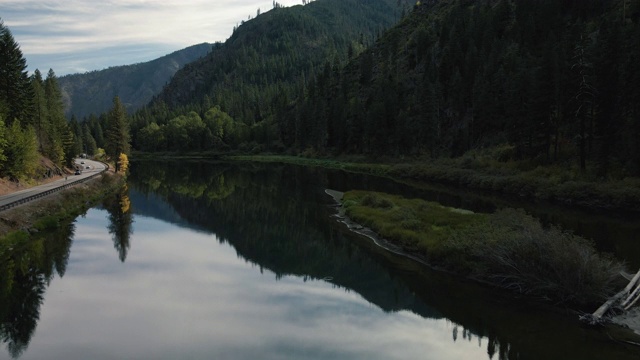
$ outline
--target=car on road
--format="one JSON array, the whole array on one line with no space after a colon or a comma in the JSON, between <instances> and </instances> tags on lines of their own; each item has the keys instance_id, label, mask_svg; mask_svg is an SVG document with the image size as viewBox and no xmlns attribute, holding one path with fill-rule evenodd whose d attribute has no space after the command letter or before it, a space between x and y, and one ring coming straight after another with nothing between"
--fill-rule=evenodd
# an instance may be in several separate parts
<instances>
[{"instance_id":1,"label":"car on road","mask_svg":"<svg viewBox=\"0 0 640 360\"><path fill-rule=\"evenodd\" d=\"M80 170L76 170L75 173L75 175L80 175L81 173L81 171Z\"/></svg>"},{"instance_id":2,"label":"car on road","mask_svg":"<svg viewBox=\"0 0 640 360\"><path fill-rule=\"evenodd\" d=\"M81 164L85 164L85 162L83 161L81 161Z\"/></svg>"}]
</instances>

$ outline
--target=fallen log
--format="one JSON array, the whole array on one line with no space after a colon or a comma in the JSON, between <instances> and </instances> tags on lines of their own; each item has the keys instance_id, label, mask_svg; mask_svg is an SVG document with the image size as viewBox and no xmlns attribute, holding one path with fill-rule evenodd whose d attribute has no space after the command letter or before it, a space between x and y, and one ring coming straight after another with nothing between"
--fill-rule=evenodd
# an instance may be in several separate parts
<instances>
[{"instance_id":1,"label":"fallen log","mask_svg":"<svg viewBox=\"0 0 640 360\"><path fill-rule=\"evenodd\" d=\"M637 302L640 297L640 283L638 283L635 288L626 299L622 302L621 306L626 310L630 308Z\"/></svg>"},{"instance_id":2,"label":"fallen log","mask_svg":"<svg viewBox=\"0 0 640 360\"><path fill-rule=\"evenodd\" d=\"M623 301L628 303L628 300L633 297L629 295L632 290L637 284L640 279L640 269L631 280L627 286L622 290L609 299L602 305L592 314L588 314L580 317L580 319L589 323L593 325L600 323L602 321L602 317L611 309L613 305L619 302L627 295L630 297ZM634 289L634 293L638 293L638 288ZM637 297L633 302L637 301Z\"/></svg>"}]
</instances>

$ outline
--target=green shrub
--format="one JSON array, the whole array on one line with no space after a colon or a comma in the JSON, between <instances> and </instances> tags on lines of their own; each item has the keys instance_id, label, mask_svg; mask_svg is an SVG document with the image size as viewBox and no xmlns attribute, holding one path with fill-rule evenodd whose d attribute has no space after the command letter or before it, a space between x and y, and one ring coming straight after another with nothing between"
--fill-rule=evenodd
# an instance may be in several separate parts
<instances>
[{"instance_id":1,"label":"green shrub","mask_svg":"<svg viewBox=\"0 0 640 360\"><path fill-rule=\"evenodd\" d=\"M4 252L29 239L29 235L27 231L21 230L11 232L0 238L0 255L4 254Z\"/></svg>"},{"instance_id":2,"label":"green shrub","mask_svg":"<svg viewBox=\"0 0 640 360\"><path fill-rule=\"evenodd\" d=\"M50 215L40 219L34 226L34 227L40 231L51 230L57 229L60 225L59 221L59 217Z\"/></svg>"},{"instance_id":3,"label":"green shrub","mask_svg":"<svg viewBox=\"0 0 640 360\"><path fill-rule=\"evenodd\" d=\"M583 238L557 228L545 229L538 220L526 214L521 210L502 210L491 216L490 221L480 229L469 228L452 234L452 240L447 244L449 252L457 252L463 248L472 250L467 261L468 271L473 276L515 291L555 301L582 304L588 304L602 301L614 293L619 274L623 267L622 263L609 256L599 254L591 242Z\"/></svg>"},{"instance_id":4,"label":"green shrub","mask_svg":"<svg viewBox=\"0 0 640 360\"><path fill-rule=\"evenodd\" d=\"M490 215L461 211L418 199L406 199L396 196L373 192L351 191L344 194L343 204L347 205L345 214L355 221L374 230L382 237L423 255L433 264L519 292L542 298L578 304L589 304L603 300L614 292L619 273L624 265L608 256L599 254L591 243L585 239L556 228L545 229L538 220L526 214L521 210L505 209ZM520 191L531 191L526 186Z\"/></svg>"},{"instance_id":5,"label":"green shrub","mask_svg":"<svg viewBox=\"0 0 640 360\"><path fill-rule=\"evenodd\" d=\"M361 200L362 205L377 208L388 209L393 208L394 204L393 202L386 198L380 198L377 196L373 194L366 194Z\"/></svg>"}]
</instances>

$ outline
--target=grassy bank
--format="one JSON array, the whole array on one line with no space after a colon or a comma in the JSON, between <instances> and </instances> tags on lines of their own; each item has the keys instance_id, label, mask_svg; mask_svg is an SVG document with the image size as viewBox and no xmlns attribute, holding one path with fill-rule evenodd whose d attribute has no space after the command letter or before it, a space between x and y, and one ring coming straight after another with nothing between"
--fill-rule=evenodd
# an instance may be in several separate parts
<instances>
[{"instance_id":1,"label":"grassy bank","mask_svg":"<svg viewBox=\"0 0 640 360\"><path fill-rule=\"evenodd\" d=\"M373 163L361 161L331 159L317 158L310 158L293 156L277 155L230 155L221 157L226 160L259 162L270 163L283 163L307 166L314 166L332 169L342 170L352 172L368 174L380 176L389 176L392 165L384 163Z\"/></svg>"},{"instance_id":2,"label":"grassy bank","mask_svg":"<svg viewBox=\"0 0 640 360\"><path fill-rule=\"evenodd\" d=\"M570 170L553 167L537 167L531 170L519 171L506 167L476 167L475 162L453 161L441 161L430 164L401 164L392 167L387 175L394 178L408 179L426 182L434 182L468 188L517 196L523 198L544 200L564 205L584 208L640 212L640 179L635 178L613 179L597 179Z\"/></svg>"},{"instance_id":3,"label":"grassy bank","mask_svg":"<svg viewBox=\"0 0 640 360\"><path fill-rule=\"evenodd\" d=\"M418 255L435 266L460 274L535 297L580 305L599 303L616 291L623 265L610 257L598 253L590 242L585 239L556 228L545 229L539 221L521 211L513 210L503 210L493 214L476 214L417 199L407 199L391 195L373 192L353 191L346 193L342 201L347 215L353 220L376 231L382 237L402 247L405 251Z\"/></svg>"},{"instance_id":4,"label":"grassy bank","mask_svg":"<svg viewBox=\"0 0 640 360\"><path fill-rule=\"evenodd\" d=\"M442 159L430 161L403 162L389 159L382 163L370 163L364 158L324 159L274 155L253 155L223 156L224 159L240 161L275 162L322 167L387 177L397 179L450 185L519 197L519 198L544 200L564 205L594 210L608 210L640 212L640 179L621 177L602 179L588 173L583 173L573 167L547 166L539 166L531 163L508 161L497 161L491 156L477 156L472 154L456 159Z\"/></svg>"},{"instance_id":5,"label":"grassy bank","mask_svg":"<svg viewBox=\"0 0 640 360\"><path fill-rule=\"evenodd\" d=\"M122 185L124 178L107 171L99 178L70 188L46 197L0 213L0 244L4 244L29 237L30 235L48 231L54 231L67 222L84 213L89 208L97 203L107 195Z\"/></svg>"}]
</instances>

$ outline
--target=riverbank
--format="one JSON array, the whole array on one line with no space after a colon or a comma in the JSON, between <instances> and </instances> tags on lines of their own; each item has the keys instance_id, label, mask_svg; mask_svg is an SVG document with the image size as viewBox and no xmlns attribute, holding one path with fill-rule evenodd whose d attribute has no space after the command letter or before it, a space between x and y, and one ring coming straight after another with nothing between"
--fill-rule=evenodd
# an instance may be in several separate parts
<instances>
[{"instance_id":1,"label":"riverbank","mask_svg":"<svg viewBox=\"0 0 640 360\"><path fill-rule=\"evenodd\" d=\"M599 179L589 174L582 174L574 168L562 168L558 166L538 166L528 170L518 170L518 166L526 168L528 166L509 163L498 165L489 165L497 162L464 157L456 159L442 159L426 161L406 161L402 159L386 159L382 162L372 162L365 157L359 156L336 158L313 158L283 155L243 155L215 153L136 153L136 160L211 160L277 163L319 167L384 177L403 182L415 187L440 185L455 190L456 188L473 191L479 195L491 197L497 196L509 201L560 205L567 208L580 209L592 213L599 213L605 211L621 215L640 213L640 178L630 177L619 179Z\"/></svg>"},{"instance_id":2,"label":"riverbank","mask_svg":"<svg viewBox=\"0 0 640 360\"><path fill-rule=\"evenodd\" d=\"M449 208L419 199L407 199L392 195L374 192L350 191L342 197L328 191L342 205L341 212L349 219L370 229L375 233L362 233L376 241L376 235L386 249L414 259L440 269L524 294L532 298L538 298L585 308L601 302L616 291L622 280L619 273L623 268L622 263L597 252L589 241L556 228L543 228L539 221L521 211L503 210L493 214L477 214L464 210ZM357 226L349 226L357 232L367 231Z\"/></svg>"},{"instance_id":3,"label":"riverbank","mask_svg":"<svg viewBox=\"0 0 640 360\"><path fill-rule=\"evenodd\" d=\"M11 209L3 211L0 215L0 243L14 237L24 238L41 232L55 230L65 222L73 219L101 200L105 196L123 184L124 178L120 175L105 171L100 177L65 190Z\"/></svg>"},{"instance_id":4,"label":"riverbank","mask_svg":"<svg viewBox=\"0 0 640 360\"><path fill-rule=\"evenodd\" d=\"M572 207L590 210L603 210L621 212L640 212L640 178L598 179L588 174L583 174L571 168L566 169L550 166L538 166L523 170L517 168L521 165L484 160L479 158L467 157L416 162L391 161L382 163L371 163L360 157L357 161L330 159L321 159L275 155L230 155L219 157L226 160L285 163L308 166L314 166L387 177L398 180L440 184L489 192L534 201L539 200Z\"/></svg>"}]
</instances>

